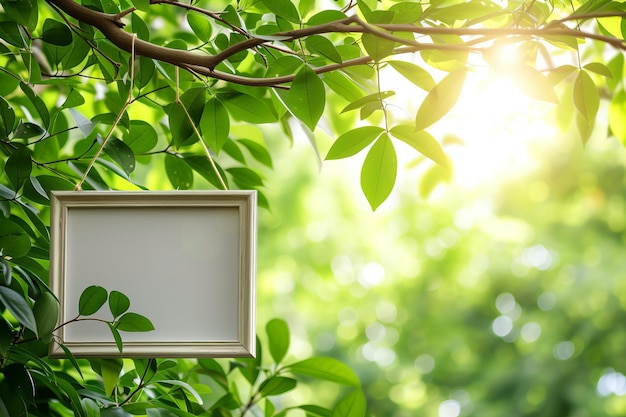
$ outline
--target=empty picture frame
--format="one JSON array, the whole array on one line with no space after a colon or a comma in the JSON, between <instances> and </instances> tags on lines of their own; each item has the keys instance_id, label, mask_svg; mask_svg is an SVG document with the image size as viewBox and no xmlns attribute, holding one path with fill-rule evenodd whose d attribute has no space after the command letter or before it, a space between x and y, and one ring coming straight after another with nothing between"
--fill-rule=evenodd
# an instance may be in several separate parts
<instances>
[{"instance_id":1,"label":"empty picture frame","mask_svg":"<svg viewBox=\"0 0 626 417\"><path fill-rule=\"evenodd\" d=\"M79 298L84 289L94 285L125 294L130 300L129 312L135 312L150 319L155 329L147 332L120 332L124 350L120 353L107 323L93 320L72 322L55 330L49 353L50 357L64 357L63 344L76 357L250 357L255 355L256 191L176 191L166 192L144 191L56 191L51 194L51 287L60 302L59 324L71 321L78 316ZM106 303L93 317L109 322L114 318Z\"/></svg>"}]
</instances>

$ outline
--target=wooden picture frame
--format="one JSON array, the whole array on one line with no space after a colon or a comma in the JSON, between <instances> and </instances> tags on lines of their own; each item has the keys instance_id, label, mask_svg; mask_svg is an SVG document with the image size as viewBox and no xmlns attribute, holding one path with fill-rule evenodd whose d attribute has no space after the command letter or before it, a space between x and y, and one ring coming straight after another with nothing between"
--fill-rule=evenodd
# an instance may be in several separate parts
<instances>
[{"instance_id":1,"label":"wooden picture frame","mask_svg":"<svg viewBox=\"0 0 626 417\"><path fill-rule=\"evenodd\" d=\"M51 267L50 286L60 302L59 324L65 323L77 318L79 298L84 289L93 285L104 287L108 291L119 291L130 298L130 310L152 320L155 330L147 332L120 332L123 343L121 354L107 323L92 320L71 322L54 330L49 357L64 357L63 344L76 357L254 357L255 351L256 198L256 191L54 191L51 196ZM110 322L113 318L106 303L93 317Z\"/></svg>"}]
</instances>

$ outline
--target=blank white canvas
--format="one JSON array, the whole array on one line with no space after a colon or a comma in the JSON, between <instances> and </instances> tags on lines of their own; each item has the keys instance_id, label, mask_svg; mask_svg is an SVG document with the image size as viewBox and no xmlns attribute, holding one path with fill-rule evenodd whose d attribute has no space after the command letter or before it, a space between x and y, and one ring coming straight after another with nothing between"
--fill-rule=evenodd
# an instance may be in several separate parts
<instances>
[{"instance_id":1,"label":"blank white canvas","mask_svg":"<svg viewBox=\"0 0 626 417\"><path fill-rule=\"evenodd\" d=\"M149 317L156 329L150 332L121 332L123 342L215 341L237 341L239 294L240 239L239 226L239 213L237 207L140 207L71 207L67 221L66 236L65 317L72 318L78 316L78 299L83 290L90 285L102 286L109 291L118 290L130 298L130 311ZM106 323L90 321L71 324L65 327L65 340L72 342L112 342L113 338ZM110 320L111 316L107 303L94 317Z\"/></svg>"}]
</instances>

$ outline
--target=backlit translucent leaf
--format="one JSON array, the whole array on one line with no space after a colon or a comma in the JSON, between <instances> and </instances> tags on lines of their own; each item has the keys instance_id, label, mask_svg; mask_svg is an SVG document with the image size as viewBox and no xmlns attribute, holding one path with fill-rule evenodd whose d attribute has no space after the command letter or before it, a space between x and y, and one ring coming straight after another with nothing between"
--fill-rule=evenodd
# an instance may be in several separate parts
<instances>
[{"instance_id":1,"label":"backlit translucent leaf","mask_svg":"<svg viewBox=\"0 0 626 417\"><path fill-rule=\"evenodd\" d=\"M550 80L540 72L534 68L527 65L522 65L515 68L515 72L512 74L512 78L519 91L531 98L537 100L544 101L555 104L559 104L558 98L554 90L554 86Z\"/></svg>"},{"instance_id":2,"label":"backlit translucent leaf","mask_svg":"<svg viewBox=\"0 0 626 417\"><path fill-rule=\"evenodd\" d=\"M319 35L313 35L305 39L305 43L307 47L312 53L316 53L327 58L332 61L337 63L341 63L342 59L337 50L329 39L323 36Z\"/></svg>"},{"instance_id":3,"label":"backlit translucent leaf","mask_svg":"<svg viewBox=\"0 0 626 417\"><path fill-rule=\"evenodd\" d=\"M205 42L209 42L211 38L212 31L212 27L209 20L207 16L194 13L187 13L187 20L191 28L201 41Z\"/></svg>"},{"instance_id":4,"label":"backlit translucent leaf","mask_svg":"<svg viewBox=\"0 0 626 417\"><path fill-rule=\"evenodd\" d=\"M429 72L419 66L409 62L403 61L388 61L389 64L397 71L408 80L420 88L426 91L430 91L435 86L435 82Z\"/></svg>"},{"instance_id":5,"label":"backlit translucent leaf","mask_svg":"<svg viewBox=\"0 0 626 417\"><path fill-rule=\"evenodd\" d=\"M611 71L605 64L598 62L593 62L583 66L584 69L594 72L605 77L612 78L613 78L613 75Z\"/></svg>"},{"instance_id":6,"label":"backlit translucent leaf","mask_svg":"<svg viewBox=\"0 0 626 417\"><path fill-rule=\"evenodd\" d=\"M105 393L107 396L111 396L113 392L117 385L118 380L123 367L123 361L120 359L100 359L99 362L100 370L100 374L102 377L104 385Z\"/></svg>"},{"instance_id":7,"label":"backlit translucent leaf","mask_svg":"<svg viewBox=\"0 0 626 417\"><path fill-rule=\"evenodd\" d=\"M415 131L414 127L410 125L399 125L393 127L389 132L395 137L403 141L411 146L421 153L435 162L447 168L451 168L451 162L447 155L444 152L441 146L433 136L424 130L419 131Z\"/></svg>"},{"instance_id":8,"label":"backlit translucent leaf","mask_svg":"<svg viewBox=\"0 0 626 417\"><path fill-rule=\"evenodd\" d=\"M415 130L421 130L430 126L439 120L449 112L456 103L459 97L465 81L467 70L464 68L449 74L438 83L428 94L420 106L416 114Z\"/></svg>"},{"instance_id":9,"label":"backlit translucent leaf","mask_svg":"<svg viewBox=\"0 0 626 417\"><path fill-rule=\"evenodd\" d=\"M300 23L300 17L298 11L295 6L293 2L289 0L262 0L263 4L271 11L276 15L283 18L292 23Z\"/></svg>"},{"instance_id":10,"label":"backlit translucent leaf","mask_svg":"<svg viewBox=\"0 0 626 417\"><path fill-rule=\"evenodd\" d=\"M200 121L200 125L202 132L203 139L207 145L218 154L222 148L224 144L228 139L230 128L230 120L228 112L226 108L219 100L212 98L206 102Z\"/></svg>"},{"instance_id":11,"label":"backlit translucent leaf","mask_svg":"<svg viewBox=\"0 0 626 417\"><path fill-rule=\"evenodd\" d=\"M395 91L382 91L382 92L370 94L366 96L360 98L354 101L342 109L341 114L349 111L358 109L370 103L374 102L378 102L394 95L395 95Z\"/></svg>"},{"instance_id":12,"label":"backlit translucent leaf","mask_svg":"<svg viewBox=\"0 0 626 417\"><path fill-rule=\"evenodd\" d=\"M19 293L11 288L0 286L0 303L17 319L19 323L35 333L37 336L37 325L35 317L31 308L24 297L24 295ZM4 225L0 222L0 228Z\"/></svg>"},{"instance_id":13,"label":"backlit translucent leaf","mask_svg":"<svg viewBox=\"0 0 626 417\"><path fill-rule=\"evenodd\" d=\"M574 83L573 92L573 97L576 108L586 120L591 121L595 119L599 106L599 95L598 90L593 81L587 72L581 69Z\"/></svg>"},{"instance_id":14,"label":"backlit translucent leaf","mask_svg":"<svg viewBox=\"0 0 626 417\"><path fill-rule=\"evenodd\" d=\"M304 66L296 75L289 90L288 101L288 106L294 115L313 131L322 115L325 107L325 90L324 85L319 76L308 66Z\"/></svg>"},{"instance_id":15,"label":"backlit translucent leaf","mask_svg":"<svg viewBox=\"0 0 626 417\"><path fill-rule=\"evenodd\" d=\"M356 101L363 96L362 89L353 81L341 72L330 72L322 75L322 79L329 88L341 97L350 102Z\"/></svg>"},{"instance_id":16,"label":"backlit translucent leaf","mask_svg":"<svg viewBox=\"0 0 626 417\"><path fill-rule=\"evenodd\" d=\"M272 108L268 104L268 102L247 94L239 93L230 93L226 94L221 94L219 97L228 110L231 116L238 120L256 124L276 122L278 117Z\"/></svg>"},{"instance_id":17,"label":"backlit translucent leaf","mask_svg":"<svg viewBox=\"0 0 626 417\"><path fill-rule=\"evenodd\" d=\"M79 298L79 302L78 311L80 315L84 316L88 316L93 314L99 310L103 306L106 301L108 297L107 290L100 286L93 285L86 288L81 294Z\"/></svg>"},{"instance_id":18,"label":"backlit translucent leaf","mask_svg":"<svg viewBox=\"0 0 626 417\"><path fill-rule=\"evenodd\" d=\"M395 184L397 169L397 158L394 146L387 134L385 133L381 135L370 149L363 164L361 172L361 187L373 211L388 198Z\"/></svg>"},{"instance_id":19,"label":"backlit translucent leaf","mask_svg":"<svg viewBox=\"0 0 626 417\"><path fill-rule=\"evenodd\" d=\"M360 386L360 382L357 376L352 369L343 363L336 359L328 357L313 357L284 367L294 374L308 376L341 384L356 387Z\"/></svg>"},{"instance_id":20,"label":"backlit translucent leaf","mask_svg":"<svg viewBox=\"0 0 626 417\"><path fill-rule=\"evenodd\" d=\"M394 41L388 39L382 38L373 34L366 33L362 35L362 44L366 52L374 61L379 62L384 58L392 54L395 45Z\"/></svg>"},{"instance_id":21,"label":"backlit translucent leaf","mask_svg":"<svg viewBox=\"0 0 626 417\"><path fill-rule=\"evenodd\" d=\"M175 189L185 190L190 189L193 184L193 171L189 165L184 162L182 158L176 155L166 154L164 160L166 173L170 182Z\"/></svg>"},{"instance_id":22,"label":"backlit translucent leaf","mask_svg":"<svg viewBox=\"0 0 626 417\"><path fill-rule=\"evenodd\" d=\"M440 165L434 165L425 172L420 179L418 190L421 197L425 199L429 196L436 187L438 185L442 183L448 182L452 179L452 174L451 170L445 168Z\"/></svg>"},{"instance_id":23,"label":"backlit translucent leaf","mask_svg":"<svg viewBox=\"0 0 626 417\"><path fill-rule=\"evenodd\" d=\"M340 159L354 155L363 149L379 137L384 130L383 128L375 126L363 126L347 132L338 137L329 150L326 156L326 160Z\"/></svg>"},{"instance_id":24,"label":"backlit translucent leaf","mask_svg":"<svg viewBox=\"0 0 626 417\"><path fill-rule=\"evenodd\" d=\"M137 313L129 312L123 315L116 320L117 324L116 328L121 331L134 332L144 332L154 330L154 326L150 320L146 317Z\"/></svg>"},{"instance_id":25,"label":"backlit translucent leaf","mask_svg":"<svg viewBox=\"0 0 626 417\"><path fill-rule=\"evenodd\" d=\"M266 326L266 330L268 337L270 353L276 364L280 363L287 353L290 343L290 333L286 322L280 319L273 319L268 322Z\"/></svg>"}]
</instances>

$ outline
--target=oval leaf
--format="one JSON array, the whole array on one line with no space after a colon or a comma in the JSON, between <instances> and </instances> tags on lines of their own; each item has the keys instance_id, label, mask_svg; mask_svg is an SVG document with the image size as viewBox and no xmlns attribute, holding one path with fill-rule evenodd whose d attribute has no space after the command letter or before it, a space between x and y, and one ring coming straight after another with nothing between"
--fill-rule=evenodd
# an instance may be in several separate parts
<instances>
[{"instance_id":1,"label":"oval leaf","mask_svg":"<svg viewBox=\"0 0 626 417\"><path fill-rule=\"evenodd\" d=\"M369 151L362 166L361 177L361 187L372 209L375 210L378 206L384 202L391 192L395 183L397 171L397 156L393 144L385 132L375 143Z\"/></svg>"},{"instance_id":2,"label":"oval leaf","mask_svg":"<svg viewBox=\"0 0 626 417\"><path fill-rule=\"evenodd\" d=\"M40 338L44 339L44 341L51 336L52 332L56 326L58 318L59 303L52 293L48 292L44 292L37 298L33 307L33 312L36 322L37 328L37 332Z\"/></svg>"},{"instance_id":3,"label":"oval leaf","mask_svg":"<svg viewBox=\"0 0 626 417\"><path fill-rule=\"evenodd\" d=\"M574 83L573 94L574 103L577 109L584 118L588 121L594 120L599 108L599 95L598 90L589 74L585 71L581 69Z\"/></svg>"},{"instance_id":4,"label":"oval leaf","mask_svg":"<svg viewBox=\"0 0 626 417\"><path fill-rule=\"evenodd\" d=\"M115 318L121 315L127 311L130 305L130 301L128 297L124 294L118 291L112 290L109 296L108 302L110 310L112 314Z\"/></svg>"},{"instance_id":5,"label":"oval leaf","mask_svg":"<svg viewBox=\"0 0 626 417\"><path fill-rule=\"evenodd\" d=\"M391 66L404 77L418 87L426 91L430 91L435 86L435 82L429 72L419 66L409 62L403 61L387 61Z\"/></svg>"},{"instance_id":6,"label":"oval leaf","mask_svg":"<svg viewBox=\"0 0 626 417\"><path fill-rule=\"evenodd\" d=\"M297 383L296 379L285 377L275 376L266 380L260 385L259 390L264 397L282 394L286 392L290 391L296 387Z\"/></svg>"},{"instance_id":7,"label":"oval leaf","mask_svg":"<svg viewBox=\"0 0 626 417\"><path fill-rule=\"evenodd\" d=\"M276 364L278 364L285 356L289 348L290 342L290 333L286 322L280 319L273 319L266 324L266 331L268 336L270 353Z\"/></svg>"},{"instance_id":8,"label":"oval leaf","mask_svg":"<svg viewBox=\"0 0 626 417\"><path fill-rule=\"evenodd\" d=\"M289 91L288 100L288 106L292 113L308 127L311 131L315 130L317 124L323 113L325 105L325 91L324 84L316 73L309 66L304 66L296 75Z\"/></svg>"},{"instance_id":9,"label":"oval leaf","mask_svg":"<svg viewBox=\"0 0 626 417\"><path fill-rule=\"evenodd\" d=\"M337 404L333 410L332 417L364 417L366 410L366 401L362 391L360 390L355 390L346 396Z\"/></svg>"},{"instance_id":10,"label":"oval leaf","mask_svg":"<svg viewBox=\"0 0 626 417\"><path fill-rule=\"evenodd\" d=\"M299 375L308 376L341 384L356 387L360 386L360 382L357 376L352 369L343 363L336 359L327 357L313 357L293 364L285 367L295 374Z\"/></svg>"},{"instance_id":11,"label":"oval leaf","mask_svg":"<svg viewBox=\"0 0 626 417\"><path fill-rule=\"evenodd\" d=\"M212 98L207 101L204 108L200 121L200 126L202 133L203 139L207 145L219 154L224 144L228 139L230 128L230 120L228 112L226 108L219 100Z\"/></svg>"},{"instance_id":12,"label":"oval leaf","mask_svg":"<svg viewBox=\"0 0 626 417\"><path fill-rule=\"evenodd\" d=\"M193 31L201 41L205 42L209 42L211 38L212 31L212 27L207 16L205 16L193 13L189 13L187 16L187 20L189 24Z\"/></svg>"},{"instance_id":13,"label":"oval leaf","mask_svg":"<svg viewBox=\"0 0 626 417\"><path fill-rule=\"evenodd\" d=\"M136 313L129 312L121 316L117 321L116 328L121 331L134 332L144 332L154 330L154 327L151 321L146 317Z\"/></svg>"},{"instance_id":14,"label":"oval leaf","mask_svg":"<svg viewBox=\"0 0 626 417\"><path fill-rule=\"evenodd\" d=\"M46 19L44 23L41 37L43 41L54 45L61 46L66 46L72 44L72 35L70 29L66 25L52 19Z\"/></svg>"},{"instance_id":15,"label":"oval leaf","mask_svg":"<svg viewBox=\"0 0 626 417\"><path fill-rule=\"evenodd\" d=\"M79 306L78 310L80 315L85 316L91 315L98 311L102 307L106 301L108 297L107 291L103 287L94 285L86 288L82 293L79 299Z\"/></svg>"},{"instance_id":16,"label":"oval leaf","mask_svg":"<svg viewBox=\"0 0 626 417\"><path fill-rule=\"evenodd\" d=\"M15 191L19 190L30 175L32 169L31 152L24 146L19 146L9 157L6 162L4 169L10 182L14 187Z\"/></svg>"},{"instance_id":17,"label":"oval leaf","mask_svg":"<svg viewBox=\"0 0 626 417\"><path fill-rule=\"evenodd\" d=\"M175 155L167 154L166 155L164 160L166 173L170 182L175 189L185 190L190 189L193 184L193 171L189 165L184 162L183 158Z\"/></svg>"},{"instance_id":18,"label":"oval leaf","mask_svg":"<svg viewBox=\"0 0 626 417\"><path fill-rule=\"evenodd\" d=\"M430 126L445 116L456 103L459 97L465 81L467 70L463 68L449 74L443 79L431 90L422 103L416 114L416 119L415 126L416 130L422 130Z\"/></svg>"},{"instance_id":19,"label":"oval leaf","mask_svg":"<svg viewBox=\"0 0 626 417\"><path fill-rule=\"evenodd\" d=\"M9 220L0 220L0 251L4 257L11 256L9 257L18 258L27 254L31 247L31 241L26 231L24 231L20 225Z\"/></svg>"},{"instance_id":20,"label":"oval leaf","mask_svg":"<svg viewBox=\"0 0 626 417\"><path fill-rule=\"evenodd\" d=\"M6 308L18 321L21 324L32 331L37 335L38 333L36 319L30 306L23 295L8 287L0 286L0 301Z\"/></svg>"},{"instance_id":21,"label":"oval leaf","mask_svg":"<svg viewBox=\"0 0 626 417\"><path fill-rule=\"evenodd\" d=\"M395 137L410 145L425 156L437 163L447 168L451 169L451 164L450 160L434 137L427 132L423 130L416 132L413 126L407 125L400 125L393 127L389 132Z\"/></svg>"},{"instance_id":22,"label":"oval leaf","mask_svg":"<svg viewBox=\"0 0 626 417\"><path fill-rule=\"evenodd\" d=\"M104 149L105 153L124 170L127 175L134 171L136 163L134 154L131 148L125 143L117 138L111 137L108 141Z\"/></svg>"},{"instance_id":23,"label":"oval leaf","mask_svg":"<svg viewBox=\"0 0 626 417\"><path fill-rule=\"evenodd\" d=\"M326 160L340 159L354 155L363 149L375 140L384 130L383 128L375 126L364 126L349 131L338 137L329 150L326 156Z\"/></svg>"}]
</instances>

